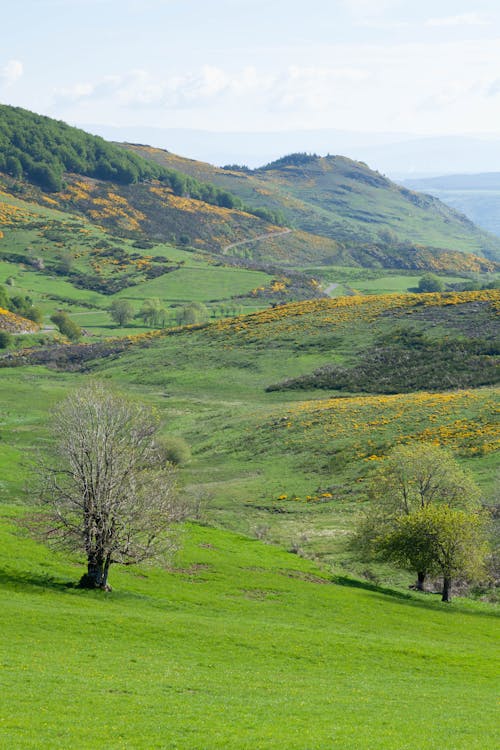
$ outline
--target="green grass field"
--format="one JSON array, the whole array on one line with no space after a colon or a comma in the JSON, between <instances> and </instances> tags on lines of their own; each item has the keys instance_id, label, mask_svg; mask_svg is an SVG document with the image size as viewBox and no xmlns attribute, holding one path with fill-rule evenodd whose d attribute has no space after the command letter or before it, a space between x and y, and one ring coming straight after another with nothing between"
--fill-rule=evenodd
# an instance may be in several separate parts
<instances>
[{"instance_id":1,"label":"green grass field","mask_svg":"<svg viewBox=\"0 0 500 750\"><path fill-rule=\"evenodd\" d=\"M343 301L311 301L221 321L199 330L185 329L133 347L121 355L85 363L85 371L63 372L32 366L0 369L0 687L1 693L0 746L8 748L159 748L183 750L323 750L330 747L342 750L491 750L499 746L495 708L498 661L496 608L490 602L457 597L447 606L436 595L409 593L412 575L358 559L347 544L357 519L366 506L365 482L392 444L425 439L448 446L477 479L488 502L493 496L498 453L498 389L366 396L308 391L265 391L268 384L306 373L332 358L344 364L371 345L377 337L405 324L432 330L437 342L443 335L487 335L495 320L498 291L448 296L350 298ZM85 562L77 556L50 550L30 537L19 519L30 513L33 458L48 446L50 415L55 404L93 376L158 409L166 432L184 437L193 449L193 460L179 471L183 490L198 506L194 520L181 529L181 551L169 569L142 566L111 569L112 593L86 592L75 588Z\"/></svg>"},{"instance_id":2,"label":"green grass field","mask_svg":"<svg viewBox=\"0 0 500 750\"><path fill-rule=\"evenodd\" d=\"M256 541L212 529L188 526L183 533L183 550L170 571L142 568L111 572L115 591L104 596L67 587L80 570L78 561L49 553L11 525L12 512L6 507L2 513L0 556L2 643L2 706L0 738L3 747L28 748L178 748L184 750L283 748L321 750L325 747L423 750L448 747L460 750L495 748L498 738L495 717L495 620L486 606L456 602L445 609L432 596L396 595L343 579L331 579L308 562Z\"/></svg>"}]
</instances>

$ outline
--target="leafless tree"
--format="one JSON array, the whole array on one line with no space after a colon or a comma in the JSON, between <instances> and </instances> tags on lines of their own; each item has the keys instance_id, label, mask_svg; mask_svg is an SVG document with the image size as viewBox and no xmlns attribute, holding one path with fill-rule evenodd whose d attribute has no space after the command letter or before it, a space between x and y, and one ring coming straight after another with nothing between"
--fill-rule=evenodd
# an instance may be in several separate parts
<instances>
[{"instance_id":1,"label":"leafless tree","mask_svg":"<svg viewBox=\"0 0 500 750\"><path fill-rule=\"evenodd\" d=\"M157 441L160 422L152 410L113 393L100 384L93 383L75 392L56 409L52 422L54 445L52 457L41 462L37 470L42 511L39 517L49 538L71 550L84 552L87 560L87 572L80 581L82 587L108 589L108 574L111 563L130 564L165 556L176 544L175 523L185 516L183 505L177 493L173 466L164 462Z\"/></svg>"}]
</instances>

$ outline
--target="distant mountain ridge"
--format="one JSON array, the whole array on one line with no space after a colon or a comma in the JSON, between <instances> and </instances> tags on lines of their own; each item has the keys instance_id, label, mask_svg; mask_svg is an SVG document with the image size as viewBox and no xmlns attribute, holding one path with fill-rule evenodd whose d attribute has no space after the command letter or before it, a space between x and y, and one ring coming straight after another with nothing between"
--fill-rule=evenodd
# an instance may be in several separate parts
<instances>
[{"instance_id":1,"label":"distant mountain ridge","mask_svg":"<svg viewBox=\"0 0 500 750\"><path fill-rule=\"evenodd\" d=\"M219 168L144 145L114 144L62 123L19 108L0 106L0 173L4 190L22 199L83 215L111 232L138 239L169 242L193 247L251 267L270 265L300 268L318 265L340 265L444 271L491 271L500 257L500 240L476 228L472 222L432 197L421 195L396 184L363 163L345 157L302 153L290 154L252 171L246 167Z\"/></svg>"}]
</instances>

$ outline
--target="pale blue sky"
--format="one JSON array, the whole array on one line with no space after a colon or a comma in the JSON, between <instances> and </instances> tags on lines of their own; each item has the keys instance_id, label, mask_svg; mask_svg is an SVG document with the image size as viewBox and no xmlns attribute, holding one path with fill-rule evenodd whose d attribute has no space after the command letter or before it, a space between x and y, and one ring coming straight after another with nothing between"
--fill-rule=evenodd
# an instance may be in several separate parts
<instances>
[{"instance_id":1,"label":"pale blue sky","mask_svg":"<svg viewBox=\"0 0 500 750\"><path fill-rule=\"evenodd\" d=\"M121 126L206 129L217 131L251 131L334 128L353 131L428 134L471 133L500 133L500 4L495 0L301 0L20 0L6 3L2 11L2 42L0 46L0 100L82 125L88 123Z\"/></svg>"}]
</instances>

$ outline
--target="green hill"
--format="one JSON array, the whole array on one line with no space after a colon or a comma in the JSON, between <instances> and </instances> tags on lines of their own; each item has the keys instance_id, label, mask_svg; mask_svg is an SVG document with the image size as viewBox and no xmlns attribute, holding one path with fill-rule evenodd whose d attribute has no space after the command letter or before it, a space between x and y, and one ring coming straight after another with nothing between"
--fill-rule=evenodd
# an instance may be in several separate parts
<instances>
[{"instance_id":1,"label":"green hill","mask_svg":"<svg viewBox=\"0 0 500 750\"><path fill-rule=\"evenodd\" d=\"M217 252L227 244L278 230L275 224L281 217L263 207L246 207L240 199L225 190L147 160L103 139L49 118L18 108L0 105L0 171L4 176L4 188L20 197L85 215L102 226L126 236L141 236L205 247Z\"/></svg>"},{"instance_id":2,"label":"green hill","mask_svg":"<svg viewBox=\"0 0 500 750\"><path fill-rule=\"evenodd\" d=\"M330 747L424 750L439 747L480 750L496 745L494 676L498 668L493 644L497 626L493 604L460 598L444 606L432 595L407 591L412 576L357 559L347 545L356 519L366 505L366 480L393 444L427 441L447 446L473 472L488 499L498 464L498 386L388 395L288 390L265 391L268 385L303 376L332 361L354 371L360 358L383 336L399 331L406 343L418 343L422 331L437 345L460 337L493 342L500 301L498 290L468 293L358 297L305 301L195 327L99 344L47 348L53 359L43 361L41 348L0 362L0 494L0 601L3 637L8 646L2 661L3 699L2 744L15 748L162 747L218 749ZM193 498L196 521L182 527L182 550L169 569L139 566L112 570L113 593L87 592L74 587L83 563L77 556L54 552L30 538L19 520L32 510L26 483L33 469L26 462L51 439L46 424L56 402L93 376L124 389L130 396L154 405L168 433L183 437L192 446L193 460L179 471L184 492Z\"/></svg>"},{"instance_id":3,"label":"green hill","mask_svg":"<svg viewBox=\"0 0 500 750\"><path fill-rule=\"evenodd\" d=\"M339 156L323 158L301 154L291 155L257 170L219 169L145 146L116 145L60 122L21 109L3 105L0 109L0 173L5 191L19 198L82 215L117 235L192 246L215 254L238 258L247 265L266 264L302 267L313 265L338 265L451 272L481 272L495 270L494 260L500 258L500 240L476 228L469 220L433 198L399 187L363 164Z\"/></svg>"},{"instance_id":4,"label":"green hill","mask_svg":"<svg viewBox=\"0 0 500 750\"><path fill-rule=\"evenodd\" d=\"M263 528L270 539L286 546L296 543L353 573L364 571L345 546L364 501L364 481L394 443L428 440L450 447L472 470L488 495L492 490L499 435L498 414L498 326L499 290L476 292L417 295L393 295L316 300L285 305L195 328L184 328L108 344L35 350L14 362L19 365L47 364L112 380L158 405L170 429L190 443L194 461L182 471L192 492L209 500L209 520L251 535ZM14 398L25 404L30 380L15 386L24 369L1 370L6 401ZM344 382L318 383L310 375L327 368L341 369ZM422 350L435 365L431 381L425 369L415 371L412 356L422 357ZM375 376L366 366L380 348ZM18 458L9 457L13 467L26 449L20 444ZM383 572L386 581L394 581L393 573ZM300 502L279 501L281 494ZM15 485L9 485L9 495L15 495Z\"/></svg>"},{"instance_id":5,"label":"green hill","mask_svg":"<svg viewBox=\"0 0 500 750\"><path fill-rule=\"evenodd\" d=\"M433 267L459 270L459 259L453 259L453 253L471 254L498 260L500 256L500 244L497 238L477 228L468 219L431 196L420 194L397 185L364 164L339 156L320 157L315 155L294 154L255 170L243 169L233 165L223 169L144 146L125 144L130 150L159 164L211 182L233 192L249 205L262 204L282 212L287 222L293 227L317 238L335 240L339 247L335 253L325 248L319 255L323 262L338 263L339 249L353 263L361 265L408 268ZM473 260L462 257L462 270ZM265 255L265 246L255 249Z\"/></svg>"},{"instance_id":6,"label":"green hill","mask_svg":"<svg viewBox=\"0 0 500 750\"><path fill-rule=\"evenodd\" d=\"M313 278L297 273L285 277L277 269L252 269L224 264L223 259L215 261L211 253L147 240L140 235L137 239L118 236L76 213L69 214L56 208L53 199L45 196L44 205L20 199L0 190L0 307L6 307L2 302L2 286L10 298L19 297L28 298L41 312L47 325L50 316L62 307L85 329L85 341L103 336L134 335L148 330L151 326L136 317L124 327L118 327L110 317L109 308L116 299L127 299L136 315L146 300L158 299L166 311L165 325L175 325L180 309L191 302L202 303L210 319L263 308L270 303L290 299L302 299L319 295L320 291Z\"/></svg>"},{"instance_id":7,"label":"green hill","mask_svg":"<svg viewBox=\"0 0 500 750\"><path fill-rule=\"evenodd\" d=\"M103 596L71 588L77 560L56 555L20 535L12 523L12 511L3 508L0 531L2 637L8 646L3 656L2 743L6 747L43 749L84 748L100 745L111 748L247 749L324 748L337 744L346 750L368 747L383 750L429 750L438 746L464 750L493 748L496 730L494 704L495 660L492 651L496 622L486 607L454 603L444 612L437 601L415 595L392 596L375 587L325 575L311 563L258 542L225 532L189 525L183 536L184 548L171 570L138 567L114 573L115 592Z\"/></svg>"},{"instance_id":8,"label":"green hill","mask_svg":"<svg viewBox=\"0 0 500 750\"><path fill-rule=\"evenodd\" d=\"M240 201L256 206L271 196L269 208L312 222L308 231L271 224L260 215L219 204L229 188L222 184L202 200L174 184L209 190L204 175L183 182L181 166L158 165L45 118L7 107L0 133L0 330L7 329L15 342L0 357L0 603L2 630L0 746L11 748L177 748L181 750L311 749L466 750L497 747L494 678L496 674L494 589L485 581L481 589L462 589L449 606L431 594L408 591L414 576L360 556L349 545L356 524L370 500L366 485L393 445L426 442L447 447L478 481L485 504L494 502L499 446L499 289L411 295L421 269L460 270L447 283L460 285L471 271L487 272L495 263L463 252L478 234L437 208L419 205L403 232L424 231L426 215L429 236L457 239L442 252L391 235L412 200L362 165L335 157L291 156L256 171L214 170L223 179L243 186ZM183 438L193 456L177 469L181 491L190 505L190 520L179 529L181 550L168 567L112 565L112 592L80 591L81 557L45 546L27 530L35 508L32 490L37 458L51 447L49 420L57 404L93 377L154 408L166 437ZM68 343L46 325L51 314L63 310L84 328L83 344ZM122 326L111 320L110 304L126 301L135 316ZM180 327L178 314L194 302L203 319ZM162 312L157 323L136 316L144 305L158 303ZM332 174L355 199L341 212ZM384 218L378 226L361 215L360 204ZM181 159L142 147L148 159ZM351 283L371 293L388 288L397 294L356 294ZM43 330L18 314L45 318ZM340 289L351 296L324 298Z\"/></svg>"}]
</instances>

